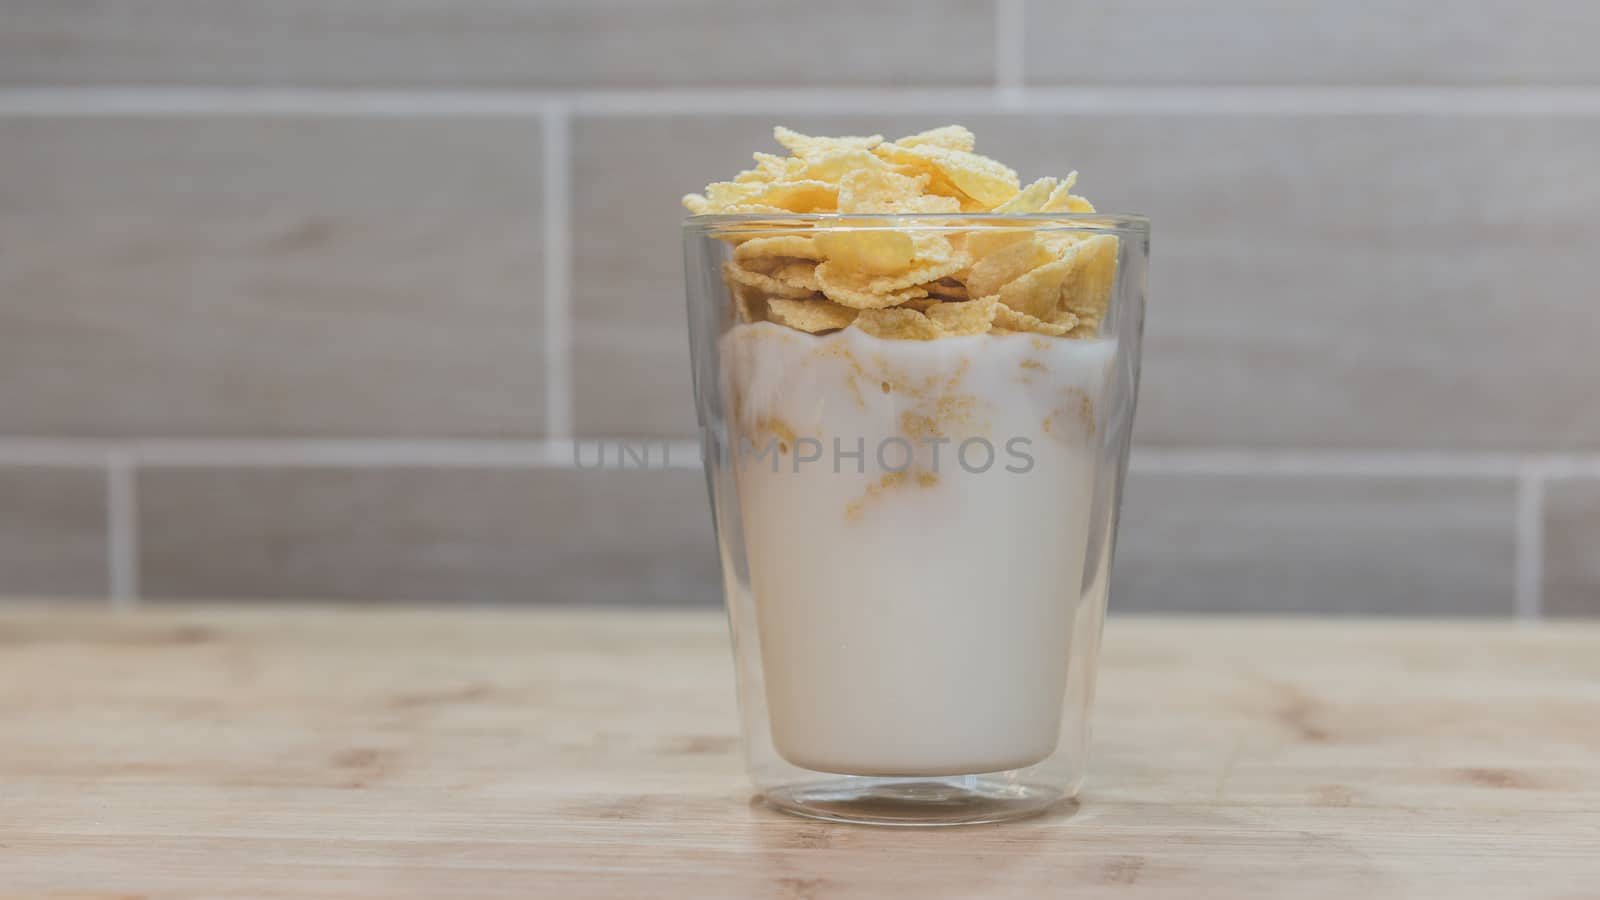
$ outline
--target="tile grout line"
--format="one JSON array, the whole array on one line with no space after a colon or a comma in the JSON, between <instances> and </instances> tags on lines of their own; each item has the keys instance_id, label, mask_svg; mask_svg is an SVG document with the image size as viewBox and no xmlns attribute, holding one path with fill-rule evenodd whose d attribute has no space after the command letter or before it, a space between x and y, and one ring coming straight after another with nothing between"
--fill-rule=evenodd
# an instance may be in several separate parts
<instances>
[{"instance_id":1,"label":"tile grout line","mask_svg":"<svg viewBox=\"0 0 1600 900\"><path fill-rule=\"evenodd\" d=\"M1543 460L1535 455L1487 453L1480 454L1431 451L1366 451L1258 450L1234 448L1190 449L1134 449L1130 462L1131 471L1144 474L1277 477L1298 476L1359 477L1416 477L1505 479L1515 477L1523 466Z\"/></svg>"},{"instance_id":2,"label":"tile grout line","mask_svg":"<svg viewBox=\"0 0 1600 900\"><path fill-rule=\"evenodd\" d=\"M1542 617L1543 593L1544 513L1546 481L1543 474L1537 466L1524 466L1517 480L1515 524L1515 618L1520 621L1536 621Z\"/></svg>"},{"instance_id":3,"label":"tile grout line","mask_svg":"<svg viewBox=\"0 0 1600 900\"><path fill-rule=\"evenodd\" d=\"M109 602L112 609L125 610L139 606L137 487L135 474L136 460L130 452L118 450L108 454L106 464L108 495L107 503L108 525Z\"/></svg>"},{"instance_id":4,"label":"tile grout line","mask_svg":"<svg viewBox=\"0 0 1600 900\"><path fill-rule=\"evenodd\" d=\"M1026 42L1026 14L1023 0L995 0L995 83L1003 107L1010 108L1024 99L1024 57Z\"/></svg>"},{"instance_id":5,"label":"tile grout line","mask_svg":"<svg viewBox=\"0 0 1600 900\"><path fill-rule=\"evenodd\" d=\"M687 453L698 466L698 444L694 439L653 436L581 437L521 440L362 438L345 439L201 438L86 439L0 438L0 465L46 465L102 467L119 458L132 466L406 466L494 466L572 468L575 445L633 443L658 447L666 440L676 457ZM1600 454L1480 453L1441 451L1372 451L1254 450L1234 447L1134 449L1131 468L1137 473L1182 475L1335 476L1516 479L1525 476L1600 479Z\"/></svg>"},{"instance_id":6,"label":"tile grout line","mask_svg":"<svg viewBox=\"0 0 1600 900\"><path fill-rule=\"evenodd\" d=\"M571 287L572 251L570 238L571 144L570 114L564 105L552 102L542 115L544 165L542 190L543 204L544 287L545 420L545 436L558 440L570 439L573 433L574 377L571 348Z\"/></svg>"},{"instance_id":7,"label":"tile grout line","mask_svg":"<svg viewBox=\"0 0 1600 900\"><path fill-rule=\"evenodd\" d=\"M1043 114L1284 115L1494 115L1521 117L1600 115L1600 87L1531 85L1479 87L1397 86L1328 87L1308 86L1029 86L1022 83L1020 51L1007 50L1008 63L997 59L992 86L894 90L885 88L588 90L388 90L208 88L0 88L0 117L213 115L217 116L540 117L559 107L569 116L769 115L777 107L797 113L877 114L894 112L959 115L1014 111ZM996 49L1025 40L1025 22L1003 22L1007 15L997 6ZM997 32L1009 27L1012 38Z\"/></svg>"}]
</instances>

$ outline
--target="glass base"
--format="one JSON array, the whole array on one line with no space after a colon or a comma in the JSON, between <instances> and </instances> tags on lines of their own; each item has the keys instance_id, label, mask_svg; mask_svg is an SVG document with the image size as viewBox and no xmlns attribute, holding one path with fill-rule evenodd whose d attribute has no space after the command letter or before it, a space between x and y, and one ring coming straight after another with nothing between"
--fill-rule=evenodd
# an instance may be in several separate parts
<instances>
[{"instance_id":1,"label":"glass base","mask_svg":"<svg viewBox=\"0 0 1600 900\"><path fill-rule=\"evenodd\" d=\"M877 825L916 826L942 826L1001 822L1040 814L1070 797L1069 791L1059 787L1019 784L999 774L900 778L843 776L835 780L803 783L766 790L764 800L771 807L794 815L834 822Z\"/></svg>"}]
</instances>

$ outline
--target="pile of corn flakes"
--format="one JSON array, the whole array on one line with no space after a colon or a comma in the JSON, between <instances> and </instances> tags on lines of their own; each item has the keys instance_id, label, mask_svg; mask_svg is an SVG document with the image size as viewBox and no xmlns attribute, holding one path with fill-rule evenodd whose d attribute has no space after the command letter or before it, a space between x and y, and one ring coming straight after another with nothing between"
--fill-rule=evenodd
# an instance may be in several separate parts
<instances>
[{"instance_id":1,"label":"pile of corn flakes","mask_svg":"<svg viewBox=\"0 0 1600 900\"><path fill-rule=\"evenodd\" d=\"M1022 188L1015 170L976 153L973 133L953 124L886 143L882 137L810 137L779 126L774 136L791 156L755 153L756 167L682 200L692 214L764 214L775 218L761 227L729 229L725 238L736 245L723 270L739 322L768 321L813 334L853 327L880 338L923 340L990 333L1029 332L1069 339L1096 336L1117 277L1119 242L1115 234L1049 229L1044 222L964 218L964 214L1093 213L1094 206L1072 192L1077 172L1060 179L1044 177ZM781 219L794 213L851 215L850 220Z\"/></svg>"}]
</instances>

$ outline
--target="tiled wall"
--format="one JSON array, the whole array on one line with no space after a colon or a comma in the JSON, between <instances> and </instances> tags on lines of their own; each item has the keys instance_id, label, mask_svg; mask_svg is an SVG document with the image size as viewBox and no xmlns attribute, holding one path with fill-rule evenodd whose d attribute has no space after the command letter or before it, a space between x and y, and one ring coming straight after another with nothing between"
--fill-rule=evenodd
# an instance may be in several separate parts
<instances>
[{"instance_id":1,"label":"tiled wall","mask_svg":"<svg viewBox=\"0 0 1600 900\"><path fill-rule=\"evenodd\" d=\"M1152 215L1154 253L1142 404L1112 603L1125 610L1511 615L1600 614L1600 309L1593 250L1600 242L1599 7L1588 0L1278 2L1274 0L662 2L651 0L130 0L118 4L0 0L0 593L138 601L238 597L426 602L715 603L719 589L689 397L675 198L739 167L777 123L826 133L905 132L959 120L1027 177L1081 169L1083 190L1104 208ZM605 436L674 440L673 469L622 476L573 470L569 442Z\"/></svg>"}]
</instances>

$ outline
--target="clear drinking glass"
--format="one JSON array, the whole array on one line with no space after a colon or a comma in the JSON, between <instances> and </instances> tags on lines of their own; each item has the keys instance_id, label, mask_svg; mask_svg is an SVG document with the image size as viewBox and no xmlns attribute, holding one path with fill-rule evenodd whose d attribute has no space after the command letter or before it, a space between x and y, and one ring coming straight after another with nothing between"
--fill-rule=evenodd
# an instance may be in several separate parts
<instances>
[{"instance_id":1,"label":"clear drinking glass","mask_svg":"<svg viewBox=\"0 0 1600 900\"><path fill-rule=\"evenodd\" d=\"M837 821L914 825L988 822L1029 815L1076 795L1085 776L1091 702L1138 380L1149 231L1143 218L1100 214L952 215L695 216L685 221L687 295L696 399L735 654L744 749L750 776L770 806L802 815ZM975 247L981 242L1115 240L1115 274L1095 335L1053 336L1017 331L927 340L886 340L852 327L814 335L763 320L762 298L724 278L735 247L753 237L879 232L950 236Z\"/></svg>"}]
</instances>

